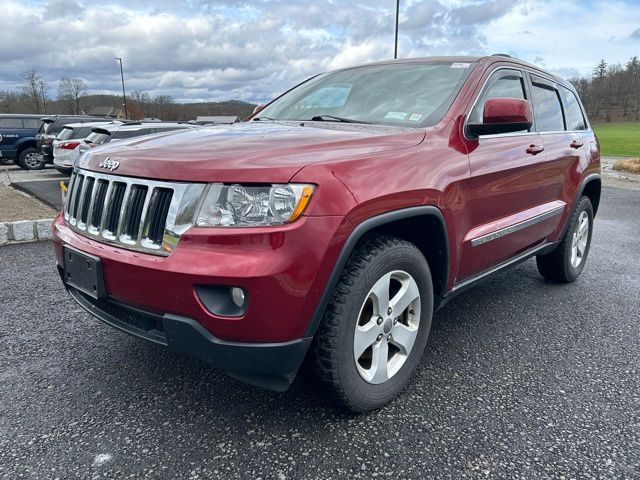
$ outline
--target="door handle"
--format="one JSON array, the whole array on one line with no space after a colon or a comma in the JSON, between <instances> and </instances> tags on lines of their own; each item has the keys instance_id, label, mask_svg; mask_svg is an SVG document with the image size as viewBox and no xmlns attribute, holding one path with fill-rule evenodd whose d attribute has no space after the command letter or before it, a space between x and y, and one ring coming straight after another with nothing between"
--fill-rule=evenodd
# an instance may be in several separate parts
<instances>
[{"instance_id":1,"label":"door handle","mask_svg":"<svg viewBox=\"0 0 640 480\"><path fill-rule=\"evenodd\" d=\"M544 146L540 145L530 145L526 150L526 152L530 154L535 155L544 151Z\"/></svg>"},{"instance_id":2,"label":"door handle","mask_svg":"<svg viewBox=\"0 0 640 480\"><path fill-rule=\"evenodd\" d=\"M578 139L575 139L571 142L570 147L575 149L579 148L583 146L583 142L582 141Z\"/></svg>"}]
</instances>

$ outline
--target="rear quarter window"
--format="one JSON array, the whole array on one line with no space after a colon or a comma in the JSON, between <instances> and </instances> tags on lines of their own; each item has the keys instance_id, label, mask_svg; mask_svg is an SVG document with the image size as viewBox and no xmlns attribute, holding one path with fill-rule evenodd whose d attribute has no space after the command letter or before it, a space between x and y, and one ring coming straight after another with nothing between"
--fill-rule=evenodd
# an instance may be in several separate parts
<instances>
[{"instance_id":1,"label":"rear quarter window","mask_svg":"<svg viewBox=\"0 0 640 480\"><path fill-rule=\"evenodd\" d=\"M565 128L562 109L557 89L545 84L535 82L535 79L532 84L532 93L531 91L533 105L536 130L541 132L558 131L563 131Z\"/></svg>"},{"instance_id":2,"label":"rear quarter window","mask_svg":"<svg viewBox=\"0 0 640 480\"><path fill-rule=\"evenodd\" d=\"M564 107L567 126L567 130L579 131L587 129L587 124L578 100L575 94L564 86L560 90Z\"/></svg>"},{"instance_id":3,"label":"rear quarter window","mask_svg":"<svg viewBox=\"0 0 640 480\"><path fill-rule=\"evenodd\" d=\"M24 118L23 120L22 118L23 125L25 128L36 129L40 128L42 122L40 119L36 118Z\"/></svg>"}]
</instances>

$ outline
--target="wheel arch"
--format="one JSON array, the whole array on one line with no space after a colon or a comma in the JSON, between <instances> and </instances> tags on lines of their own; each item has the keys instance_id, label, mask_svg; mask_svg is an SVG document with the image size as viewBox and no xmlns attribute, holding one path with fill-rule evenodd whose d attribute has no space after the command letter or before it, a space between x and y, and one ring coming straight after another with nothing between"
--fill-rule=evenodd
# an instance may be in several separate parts
<instances>
[{"instance_id":1,"label":"wheel arch","mask_svg":"<svg viewBox=\"0 0 640 480\"><path fill-rule=\"evenodd\" d=\"M602 184L600 175L596 173L585 176L583 180L576 201L582 196L587 196L590 200L593 208L594 218L597 212L601 197L601 192Z\"/></svg>"},{"instance_id":2,"label":"wheel arch","mask_svg":"<svg viewBox=\"0 0 640 480\"><path fill-rule=\"evenodd\" d=\"M305 337L313 336L321 322L334 289L349 258L354 250L360 242L373 235L389 235L404 239L416 245L426 258L430 268L434 287L435 310L446 293L449 272L449 245L446 224L443 214L437 207L430 205L424 205L387 212L367 219L356 226L346 241L337 259L313 316L305 333Z\"/></svg>"},{"instance_id":3,"label":"wheel arch","mask_svg":"<svg viewBox=\"0 0 640 480\"><path fill-rule=\"evenodd\" d=\"M30 148L37 148L37 142L35 138L25 138L27 139L22 139L17 142L16 147L16 157L19 157L20 155L25 149Z\"/></svg>"}]
</instances>

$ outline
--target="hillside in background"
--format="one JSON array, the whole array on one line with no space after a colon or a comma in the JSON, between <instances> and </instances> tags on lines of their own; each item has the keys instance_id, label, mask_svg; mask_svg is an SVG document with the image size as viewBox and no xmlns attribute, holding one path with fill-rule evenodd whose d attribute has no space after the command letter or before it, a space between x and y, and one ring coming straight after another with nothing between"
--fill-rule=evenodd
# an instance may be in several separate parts
<instances>
[{"instance_id":1,"label":"hillside in background","mask_svg":"<svg viewBox=\"0 0 640 480\"><path fill-rule=\"evenodd\" d=\"M155 117L164 120L173 120L184 121L193 120L198 116L236 115L242 119L251 114L256 104L235 100L216 102L177 103L169 96L161 96L152 98L145 92L132 92L127 98L127 103L130 116L136 119L140 117ZM0 113L43 113L46 109L46 114L65 114L88 113L95 107L112 107L120 109L123 103L121 95L83 95L78 99L79 108L67 100L57 100L47 99L44 105L35 105L28 96L18 92L0 92Z\"/></svg>"}]
</instances>

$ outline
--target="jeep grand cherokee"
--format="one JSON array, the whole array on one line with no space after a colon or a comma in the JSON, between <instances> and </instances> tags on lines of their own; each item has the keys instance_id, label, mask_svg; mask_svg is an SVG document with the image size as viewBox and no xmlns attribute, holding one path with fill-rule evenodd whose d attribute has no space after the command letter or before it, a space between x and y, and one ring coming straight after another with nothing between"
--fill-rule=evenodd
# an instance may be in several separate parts
<instances>
[{"instance_id":1,"label":"jeep grand cherokee","mask_svg":"<svg viewBox=\"0 0 640 480\"><path fill-rule=\"evenodd\" d=\"M64 210L55 221L56 256L61 276L71 296L90 313L120 330L199 358L247 382L278 390L286 390L301 366L323 383L341 405L360 412L384 405L402 390L422 357L435 311L460 292L497 272L534 256L541 275L558 283L575 281L585 265L601 191L599 146L574 88L567 82L532 65L506 56L482 57L440 57L391 61L344 69L315 76L278 97L245 122L223 127L163 134L98 147L83 155L75 166Z\"/></svg>"}]
</instances>

